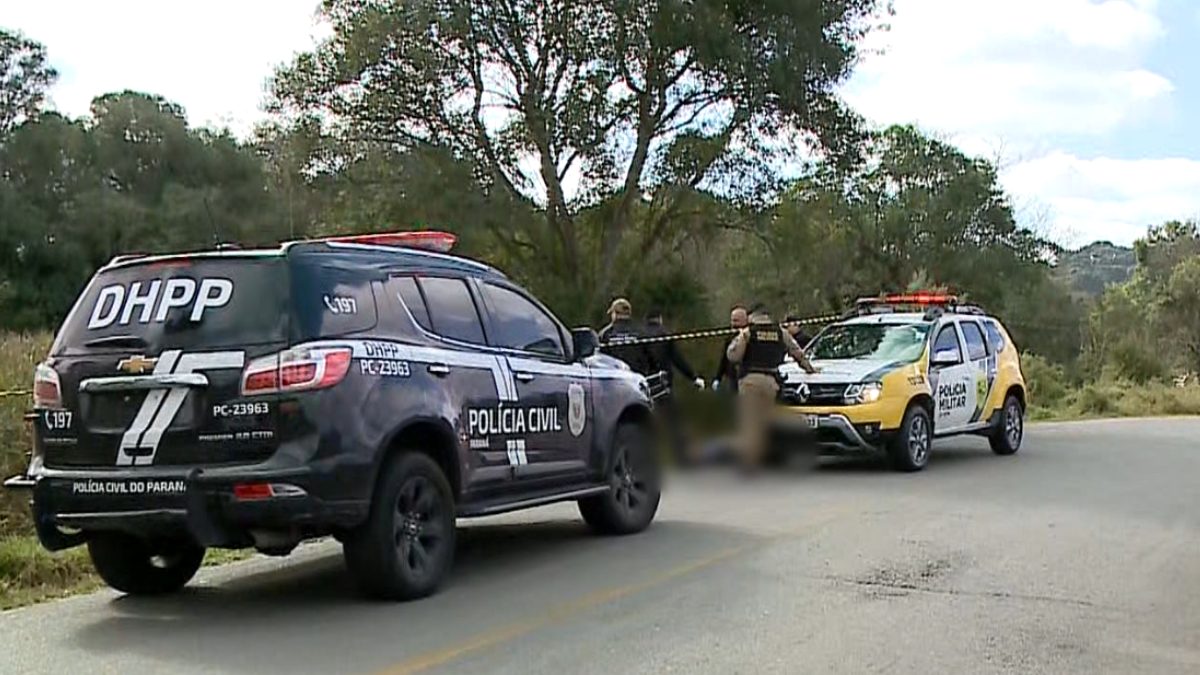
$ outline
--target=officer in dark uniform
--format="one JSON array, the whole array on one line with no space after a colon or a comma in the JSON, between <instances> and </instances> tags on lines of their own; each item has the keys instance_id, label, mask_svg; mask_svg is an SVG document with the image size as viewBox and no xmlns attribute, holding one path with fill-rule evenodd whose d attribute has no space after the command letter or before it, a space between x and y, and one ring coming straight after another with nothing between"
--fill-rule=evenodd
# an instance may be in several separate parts
<instances>
[{"instance_id":1,"label":"officer in dark uniform","mask_svg":"<svg viewBox=\"0 0 1200 675\"><path fill-rule=\"evenodd\" d=\"M632 321L632 306L626 298L617 298L612 303L608 311L610 323L601 330L598 335L604 353L624 361L636 372L646 375L654 374L649 353L645 346L635 342L642 336L642 330Z\"/></svg>"},{"instance_id":2,"label":"officer in dark uniform","mask_svg":"<svg viewBox=\"0 0 1200 675\"><path fill-rule=\"evenodd\" d=\"M798 344L803 348L811 341L812 337L804 329L801 323L801 319L793 315L788 315L784 321L784 326Z\"/></svg>"},{"instance_id":3,"label":"officer in dark uniform","mask_svg":"<svg viewBox=\"0 0 1200 675\"><path fill-rule=\"evenodd\" d=\"M736 368L729 362L727 352L727 345L722 345L719 363L716 373L712 380L712 391L719 391L725 380L728 380L731 389L736 395L738 374ZM739 304L731 307L730 322L731 329L739 330L745 328L749 322L748 310L743 306Z\"/></svg>"},{"instance_id":4,"label":"officer in dark uniform","mask_svg":"<svg viewBox=\"0 0 1200 675\"><path fill-rule=\"evenodd\" d=\"M779 389L778 370L786 355L791 355L802 369L810 373L817 372L789 332L781 328L762 307L758 306L751 313L749 326L741 330L728 346L727 353L730 362L737 364L739 374L738 397L738 412L741 437L738 445L743 463L749 468L758 467L765 453L771 415Z\"/></svg>"},{"instance_id":5,"label":"officer in dark uniform","mask_svg":"<svg viewBox=\"0 0 1200 675\"><path fill-rule=\"evenodd\" d=\"M651 369L656 372L662 372L665 386L665 393L655 401L655 406L667 430L676 462L680 465L691 464L687 451L687 440L677 405L673 397L674 371L677 370L690 380L699 389L704 389L705 384L704 379L697 374L676 347L674 341L668 340L646 344L650 360ZM645 328L642 334L646 337L662 337L670 334L663 322L662 311L656 308L651 310L646 316Z\"/></svg>"}]
</instances>

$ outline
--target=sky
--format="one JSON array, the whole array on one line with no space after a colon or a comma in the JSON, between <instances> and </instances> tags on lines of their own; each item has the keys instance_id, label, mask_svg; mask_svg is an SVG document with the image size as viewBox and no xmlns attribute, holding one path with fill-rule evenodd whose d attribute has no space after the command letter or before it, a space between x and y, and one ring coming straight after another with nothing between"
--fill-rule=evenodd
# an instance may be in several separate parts
<instances>
[{"instance_id":1,"label":"sky","mask_svg":"<svg viewBox=\"0 0 1200 675\"><path fill-rule=\"evenodd\" d=\"M888 28L869 35L860 65L841 91L851 105L875 124L911 123L972 153L996 161L1021 223L1072 247L1100 239L1127 245L1145 233L1147 225L1200 216L1200 67L1200 1L1180 0L896 0ZM49 95L53 106L71 116L85 115L93 96L125 88L156 93L183 105L193 125L226 126L243 136L263 117L264 87L273 70L326 34L313 0L176 0L172 2L137 0L0 0L0 26L17 30L44 44L61 77Z\"/></svg>"}]
</instances>

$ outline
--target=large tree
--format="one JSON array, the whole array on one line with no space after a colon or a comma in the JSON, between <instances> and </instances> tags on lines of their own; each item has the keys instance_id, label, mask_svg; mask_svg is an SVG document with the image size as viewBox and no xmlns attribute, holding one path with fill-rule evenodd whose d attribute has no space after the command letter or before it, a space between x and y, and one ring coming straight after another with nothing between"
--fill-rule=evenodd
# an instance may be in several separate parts
<instances>
[{"instance_id":1,"label":"large tree","mask_svg":"<svg viewBox=\"0 0 1200 675\"><path fill-rule=\"evenodd\" d=\"M44 47L20 34L0 28L0 143L21 122L35 115L40 109L47 91L57 77L57 72L49 65Z\"/></svg>"},{"instance_id":2,"label":"large tree","mask_svg":"<svg viewBox=\"0 0 1200 675\"><path fill-rule=\"evenodd\" d=\"M552 268L585 299L595 300L613 287L617 256L635 224L640 200L663 191L690 199L691 188L744 192L761 185L770 156L795 147L795 135L841 158L852 154L858 120L842 105L833 88L848 75L879 0L603 0L587 3L564 0L326 0L322 9L334 28L332 37L279 72L274 82L275 108L286 114L316 113L328 120L344 138L375 141L399 147L437 146L470 163L483 188L536 202L542 217L521 227L494 226L495 241L511 256ZM579 218L584 209L601 206L605 217Z\"/></svg>"},{"instance_id":3,"label":"large tree","mask_svg":"<svg viewBox=\"0 0 1200 675\"><path fill-rule=\"evenodd\" d=\"M50 112L19 126L0 150L0 165L6 167L0 185L0 298L0 314L5 328L45 327L62 318L87 278L114 255L135 252L176 251L211 247L217 239L249 245L272 243L289 235L277 193L268 190L268 177L261 158L226 134L188 128L180 107L156 96L124 91L99 97L93 101L91 118L71 120Z\"/></svg>"}]
</instances>

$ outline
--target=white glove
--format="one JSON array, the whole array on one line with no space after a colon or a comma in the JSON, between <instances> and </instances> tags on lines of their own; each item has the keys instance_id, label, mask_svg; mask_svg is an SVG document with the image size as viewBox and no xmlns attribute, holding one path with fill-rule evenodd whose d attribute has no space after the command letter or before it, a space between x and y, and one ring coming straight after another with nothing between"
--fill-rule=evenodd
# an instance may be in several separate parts
<instances>
[{"instance_id":1,"label":"white glove","mask_svg":"<svg viewBox=\"0 0 1200 675\"><path fill-rule=\"evenodd\" d=\"M720 380L715 378L712 382L711 387L714 392L718 391L720 386Z\"/></svg>"},{"instance_id":2,"label":"white glove","mask_svg":"<svg viewBox=\"0 0 1200 675\"><path fill-rule=\"evenodd\" d=\"M705 381L702 377L697 377L694 381L695 386L700 390L705 390Z\"/></svg>"}]
</instances>

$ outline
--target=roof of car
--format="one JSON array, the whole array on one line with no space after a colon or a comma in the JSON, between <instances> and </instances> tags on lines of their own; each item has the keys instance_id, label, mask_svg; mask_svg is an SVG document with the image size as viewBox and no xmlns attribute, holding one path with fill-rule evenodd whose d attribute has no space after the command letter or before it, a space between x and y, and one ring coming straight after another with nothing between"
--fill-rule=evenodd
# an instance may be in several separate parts
<instances>
[{"instance_id":1,"label":"roof of car","mask_svg":"<svg viewBox=\"0 0 1200 675\"><path fill-rule=\"evenodd\" d=\"M337 254L341 257L369 267L404 268L422 269L500 278L507 278L502 272L486 264L466 257L408 247L340 242L317 241L288 242L273 248L235 249L223 249L148 255L129 255L116 257L106 265L105 270L141 264L183 259L232 258L259 258L282 257L293 252L302 254L317 253Z\"/></svg>"}]
</instances>

